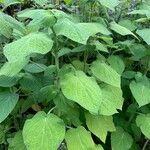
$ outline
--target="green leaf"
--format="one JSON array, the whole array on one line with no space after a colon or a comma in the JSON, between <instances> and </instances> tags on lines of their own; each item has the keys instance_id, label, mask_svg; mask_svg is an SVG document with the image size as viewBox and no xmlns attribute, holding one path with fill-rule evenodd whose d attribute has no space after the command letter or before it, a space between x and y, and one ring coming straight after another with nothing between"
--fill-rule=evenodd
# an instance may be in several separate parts
<instances>
[{"instance_id":1,"label":"green leaf","mask_svg":"<svg viewBox=\"0 0 150 150\"><path fill-rule=\"evenodd\" d=\"M8 150L27 150L27 149L24 143L22 133L21 131L18 131L15 135L11 142L10 142Z\"/></svg>"},{"instance_id":2,"label":"green leaf","mask_svg":"<svg viewBox=\"0 0 150 150\"><path fill-rule=\"evenodd\" d=\"M128 14L132 14L135 15L133 14L145 15L149 18L150 18L150 14L149 10L134 10Z\"/></svg>"},{"instance_id":3,"label":"green leaf","mask_svg":"<svg viewBox=\"0 0 150 150\"><path fill-rule=\"evenodd\" d=\"M40 73L46 70L47 66L45 66L44 64L34 63L30 64L32 63L28 64L24 67L24 70L30 73Z\"/></svg>"},{"instance_id":4,"label":"green leaf","mask_svg":"<svg viewBox=\"0 0 150 150\"><path fill-rule=\"evenodd\" d=\"M149 37L150 33L150 29L148 28L144 28L146 29L138 30L136 32L149 46L150 44L150 35Z\"/></svg>"},{"instance_id":5,"label":"green leaf","mask_svg":"<svg viewBox=\"0 0 150 150\"><path fill-rule=\"evenodd\" d=\"M132 81L130 84L130 88L133 95L136 101L140 107L150 103L150 83L149 79L143 77L142 80L138 81Z\"/></svg>"},{"instance_id":6,"label":"green leaf","mask_svg":"<svg viewBox=\"0 0 150 150\"><path fill-rule=\"evenodd\" d=\"M42 6L48 3L48 0L33 0L34 2Z\"/></svg>"},{"instance_id":7,"label":"green leaf","mask_svg":"<svg viewBox=\"0 0 150 150\"><path fill-rule=\"evenodd\" d=\"M8 6L21 3L22 0L4 0L4 3L2 3L6 6L4 7L8 7Z\"/></svg>"},{"instance_id":8,"label":"green leaf","mask_svg":"<svg viewBox=\"0 0 150 150\"><path fill-rule=\"evenodd\" d=\"M103 44L98 41L93 42L95 43L91 43L95 45L97 50L101 51L106 52L108 53L108 49L107 49L106 45Z\"/></svg>"},{"instance_id":9,"label":"green leaf","mask_svg":"<svg viewBox=\"0 0 150 150\"><path fill-rule=\"evenodd\" d=\"M5 14L6 13L1 13L1 14L5 20L6 21L9 23L12 29L16 29L16 30L21 32L23 35L27 33L25 32L27 32L25 27L23 23L18 21L14 18L9 15Z\"/></svg>"},{"instance_id":10,"label":"green leaf","mask_svg":"<svg viewBox=\"0 0 150 150\"><path fill-rule=\"evenodd\" d=\"M96 147L95 143L94 143L90 133L83 127L81 126L77 127L79 128L73 129L69 129L67 132L65 137L67 145L68 150L87 150L89 149L94 150L98 149L96 150L100 149L98 150L103 150L103 149L99 144L99 148L97 147Z\"/></svg>"},{"instance_id":11,"label":"green leaf","mask_svg":"<svg viewBox=\"0 0 150 150\"><path fill-rule=\"evenodd\" d=\"M44 112L38 112L32 119L28 119L25 123L23 130L23 136L24 142L28 150L42 150L40 149L49 150L56 150L59 146L63 140L65 136L65 126L62 120L53 114L47 114Z\"/></svg>"},{"instance_id":12,"label":"green leaf","mask_svg":"<svg viewBox=\"0 0 150 150\"><path fill-rule=\"evenodd\" d=\"M1 77L0 75L0 86L3 87L10 87L16 84L17 82L20 78L21 77L17 76L11 77L2 75Z\"/></svg>"},{"instance_id":13,"label":"green leaf","mask_svg":"<svg viewBox=\"0 0 150 150\"><path fill-rule=\"evenodd\" d=\"M128 29L120 25L115 22L111 22L110 24L110 28L114 31L121 35L125 36L126 35L132 35L136 38L138 39L139 38Z\"/></svg>"},{"instance_id":14,"label":"green leaf","mask_svg":"<svg viewBox=\"0 0 150 150\"><path fill-rule=\"evenodd\" d=\"M112 116L105 116L99 115L95 116L97 115L92 115L88 113L87 115L86 113L86 123L88 127L89 130L98 137L105 143L106 137L107 137L107 133L110 132L115 131L115 127L114 125Z\"/></svg>"},{"instance_id":15,"label":"green leaf","mask_svg":"<svg viewBox=\"0 0 150 150\"><path fill-rule=\"evenodd\" d=\"M55 98L58 93L58 91L57 86L53 85L47 85L49 86L42 87L40 90L41 93L47 102Z\"/></svg>"},{"instance_id":16,"label":"green leaf","mask_svg":"<svg viewBox=\"0 0 150 150\"><path fill-rule=\"evenodd\" d=\"M125 68L125 65L123 61L119 56L111 55L107 60L107 61L113 69L117 71L118 74L122 74Z\"/></svg>"},{"instance_id":17,"label":"green leaf","mask_svg":"<svg viewBox=\"0 0 150 150\"><path fill-rule=\"evenodd\" d=\"M133 60L138 61L142 58L146 56L148 52L145 46L144 45L135 43L136 44L132 44L129 48L131 52L133 55L131 58Z\"/></svg>"},{"instance_id":18,"label":"green leaf","mask_svg":"<svg viewBox=\"0 0 150 150\"><path fill-rule=\"evenodd\" d=\"M97 23L75 23L71 21L68 19L61 19L55 24L54 29L57 35L62 35L74 41L82 44L86 44L88 39L90 38L88 37L95 35L97 33L101 33L105 35L109 35L110 33L106 27L101 24Z\"/></svg>"},{"instance_id":19,"label":"green leaf","mask_svg":"<svg viewBox=\"0 0 150 150\"><path fill-rule=\"evenodd\" d=\"M113 68L105 63L101 62L98 60L93 63L91 68L92 72L96 78L97 78L102 81L113 86L121 88L120 87L121 81L120 76Z\"/></svg>"},{"instance_id":20,"label":"green leaf","mask_svg":"<svg viewBox=\"0 0 150 150\"><path fill-rule=\"evenodd\" d=\"M18 40L6 45L4 48L4 54L8 60L8 62L4 64L0 71L0 75L13 76L17 74L27 63L28 62L28 58L32 55L36 53L43 54L44 54L48 53L51 49L53 45L53 41L44 34L42 33L32 33L30 34L25 36Z\"/></svg>"},{"instance_id":21,"label":"green leaf","mask_svg":"<svg viewBox=\"0 0 150 150\"><path fill-rule=\"evenodd\" d=\"M35 53L44 54L48 53L51 49L53 45L53 41L44 34L42 33L32 33L30 34L25 36L18 40L8 44L4 47L4 54L10 63L11 62L15 62L16 60L20 60L25 59L25 58L30 56L30 55Z\"/></svg>"},{"instance_id":22,"label":"green leaf","mask_svg":"<svg viewBox=\"0 0 150 150\"><path fill-rule=\"evenodd\" d=\"M12 33L12 29L10 23L7 22L4 17L2 13L0 13L0 34L3 35L8 38L10 37Z\"/></svg>"},{"instance_id":23,"label":"green leaf","mask_svg":"<svg viewBox=\"0 0 150 150\"><path fill-rule=\"evenodd\" d=\"M20 18L26 19L29 18L33 20L27 25L31 27L32 25L33 27L37 26L38 28L43 26L45 27L49 27L53 26L56 21L56 18L55 18L53 13L51 11L42 9L28 9L24 10L18 13L17 16Z\"/></svg>"},{"instance_id":24,"label":"green leaf","mask_svg":"<svg viewBox=\"0 0 150 150\"><path fill-rule=\"evenodd\" d=\"M111 140L112 150L129 150L131 148L133 141L133 140L130 134L129 134L122 129L124 128L118 127L117 126L115 133L114 131L111 135Z\"/></svg>"},{"instance_id":25,"label":"green leaf","mask_svg":"<svg viewBox=\"0 0 150 150\"><path fill-rule=\"evenodd\" d=\"M149 139L150 139L150 114L140 114L142 115L138 115L136 119L136 123L137 125L141 130L144 135Z\"/></svg>"},{"instance_id":26,"label":"green leaf","mask_svg":"<svg viewBox=\"0 0 150 150\"><path fill-rule=\"evenodd\" d=\"M123 105L123 101L122 92L121 88L114 87L109 85L105 85L101 88L102 92L102 101L100 105L99 114L105 115L109 116L114 114L119 112L116 110L119 109L121 110Z\"/></svg>"},{"instance_id":27,"label":"green leaf","mask_svg":"<svg viewBox=\"0 0 150 150\"><path fill-rule=\"evenodd\" d=\"M83 107L91 112L91 113L98 114L99 109L102 98L101 95L101 90L98 85L94 79L87 76L86 75L84 72L80 71L76 71L73 75L73 73L69 73L65 74L65 76L61 79L60 83L62 91L66 98L76 102Z\"/></svg>"},{"instance_id":28,"label":"green leaf","mask_svg":"<svg viewBox=\"0 0 150 150\"><path fill-rule=\"evenodd\" d=\"M64 0L64 2L68 5L72 4L73 0Z\"/></svg>"},{"instance_id":29,"label":"green leaf","mask_svg":"<svg viewBox=\"0 0 150 150\"><path fill-rule=\"evenodd\" d=\"M18 60L14 62L6 62L0 69L0 75L11 77L13 77L17 75L24 66L28 63L28 59L21 59L23 60Z\"/></svg>"},{"instance_id":30,"label":"green leaf","mask_svg":"<svg viewBox=\"0 0 150 150\"><path fill-rule=\"evenodd\" d=\"M18 101L19 97L17 94L6 92L1 92L0 95L0 111L1 109L0 118L0 123L7 118L7 117L11 112L14 108Z\"/></svg>"},{"instance_id":31,"label":"green leaf","mask_svg":"<svg viewBox=\"0 0 150 150\"><path fill-rule=\"evenodd\" d=\"M112 1L108 0L98 0L101 4L102 5L112 10L114 10L114 6L115 8L118 4L119 6L120 1L119 3L119 0L110 0Z\"/></svg>"},{"instance_id":32,"label":"green leaf","mask_svg":"<svg viewBox=\"0 0 150 150\"><path fill-rule=\"evenodd\" d=\"M40 89L42 86L40 81L42 81L38 78L37 78L34 76L30 74L24 74L24 75L20 81L19 82L21 86L21 89L28 91L36 91L40 90Z\"/></svg>"},{"instance_id":33,"label":"green leaf","mask_svg":"<svg viewBox=\"0 0 150 150\"><path fill-rule=\"evenodd\" d=\"M122 19L121 22L120 20L118 24L130 30L130 31L134 31L137 27L135 23L131 20L127 19Z\"/></svg>"}]
</instances>

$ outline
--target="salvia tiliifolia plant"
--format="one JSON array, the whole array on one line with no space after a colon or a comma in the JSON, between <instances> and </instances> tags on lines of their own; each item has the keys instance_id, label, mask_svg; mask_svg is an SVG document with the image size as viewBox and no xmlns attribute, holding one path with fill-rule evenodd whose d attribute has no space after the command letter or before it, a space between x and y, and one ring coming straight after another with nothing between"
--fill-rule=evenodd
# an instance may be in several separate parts
<instances>
[{"instance_id":1,"label":"salvia tiliifolia plant","mask_svg":"<svg viewBox=\"0 0 150 150\"><path fill-rule=\"evenodd\" d=\"M150 49L150 0L144 0L66 0L62 1L38 0L1 0L0 7L0 75L0 150L150 150Z\"/></svg>"}]
</instances>

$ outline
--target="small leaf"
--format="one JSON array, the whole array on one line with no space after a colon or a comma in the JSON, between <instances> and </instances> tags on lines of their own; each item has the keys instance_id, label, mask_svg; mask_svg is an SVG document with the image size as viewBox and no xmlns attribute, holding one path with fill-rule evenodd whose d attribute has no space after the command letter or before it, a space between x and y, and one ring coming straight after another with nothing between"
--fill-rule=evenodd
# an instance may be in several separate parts
<instances>
[{"instance_id":1,"label":"small leaf","mask_svg":"<svg viewBox=\"0 0 150 150\"><path fill-rule=\"evenodd\" d=\"M120 25L115 22L111 22L110 24L110 28L114 31L121 35L125 36L126 35L132 35L136 38L138 39L139 38L128 29Z\"/></svg>"},{"instance_id":2,"label":"small leaf","mask_svg":"<svg viewBox=\"0 0 150 150\"><path fill-rule=\"evenodd\" d=\"M149 37L150 33L150 29L148 28L144 28L146 29L138 30L136 32L149 46L150 44L150 35Z\"/></svg>"},{"instance_id":3,"label":"small leaf","mask_svg":"<svg viewBox=\"0 0 150 150\"><path fill-rule=\"evenodd\" d=\"M150 139L150 114L140 114L142 115L138 115L136 119L136 123L137 125L141 130L144 135L149 139Z\"/></svg>"},{"instance_id":4,"label":"small leaf","mask_svg":"<svg viewBox=\"0 0 150 150\"><path fill-rule=\"evenodd\" d=\"M135 15L133 14L145 15L149 18L150 18L150 14L149 10L145 10L144 9L140 10L134 10L128 14L132 14Z\"/></svg>"},{"instance_id":5,"label":"small leaf","mask_svg":"<svg viewBox=\"0 0 150 150\"><path fill-rule=\"evenodd\" d=\"M44 112L38 112L33 118L26 121L23 130L23 136L24 142L28 150L42 150L40 149L49 150L55 150L58 148L65 136L65 126L62 120L56 116L52 114L47 114Z\"/></svg>"},{"instance_id":6,"label":"small leaf","mask_svg":"<svg viewBox=\"0 0 150 150\"><path fill-rule=\"evenodd\" d=\"M124 128L118 127L117 127L115 132L113 132L111 136L111 140L112 150L129 150L131 148L133 141L133 140L130 134L129 134L122 129Z\"/></svg>"},{"instance_id":7,"label":"small leaf","mask_svg":"<svg viewBox=\"0 0 150 150\"><path fill-rule=\"evenodd\" d=\"M24 67L24 70L30 73L40 73L44 71L45 69L46 71L47 66L46 66L43 64L33 63L31 64L32 63L28 64Z\"/></svg>"},{"instance_id":8,"label":"small leaf","mask_svg":"<svg viewBox=\"0 0 150 150\"><path fill-rule=\"evenodd\" d=\"M48 0L33 0L34 2L42 6L48 3Z\"/></svg>"},{"instance_id":9,"label":"small leaf","mask_svg":"<svg viewBox=\"0 0 150 150\"><path fill-rule=\"evenodd\" d=\"M22 133L21 131L18 131L15 135L10 144L9 143L9 147L8 150L27 150L27 149L24 143Z\"/></svg>"},{"instance_id":10,"label":"small leaf","mask_svg":"<svg viewBox=\"0 0 150 150\"><path fill-rule=\"evenodd\" d=\"M110 0L112 1L108 0L98 0L101 4L102 5L114 11L114 6L115 8L118 4L119 6L120 1L119 3L119 0Z\"/></svg>"},{"instance_id":11,"label":"small leaf","mask_svg":"<svg viewBox=\"0 0 150 150\"><path fill-rule=\"evenodd\" d=\"M142 80L138 81L132 81L130 84L130 88L133 95L136 101L139 105L140 107L150 103L150 83L149 79L143 77Z\"/></svg>"},{"instance_id":12,"label":"small leaf","mask_svg":"<svg viewBox=\"0 0 150 150\"><path fill-rule=\"evenodd\" d=\"M121 88L120 87L120 81L121 83L120 75L110 66L105 63L103 63L99 61L95 61L92 65L91 69L93 74L100 80L104 82L113 86Z\"/></svg>"},{"instance_id":13,"label":"small leaf","mask_svg":"<svg viewBox=\"0 0 150 150\"><path fill-rule=\"evenodd\" d=\"M113 69L117 71L118 74L122 74L125 68L125 65L122 59L118 56L113 55L111 56L107 59L107 61Z\"/></svg>"},{"instance_id":14,"label":"small leaf","mask_svg":"<svg viewBox=\"0 0 150 150\"><path fill-rule=\"evenodd\" d=\"M17 94L6 92L1 92L0 95L0 111L1 109L0 118L0 123L7 118L7 117L11 112L14 108L18 101L19 97Z\"/></svg>"},{"instance_id":15,"label":"small leaf","mask_svg":"<svg viewBox=\"0 0 150 150\"><path fill-rule=\"evenodd\" d=\"M98 148L93 141L93 140L90 133L83 127L81 126L77 127L79 128L73 129L69 129L66 134L65 138L67 143L67 146L68 150L89 150L87 149L91 150L89 149L94 150L103 150L103 149L99 144Z\"/></svg>"},{"instance_id":16,"label":"small leaf","mask_svg":"<svg viewBox=\"0 0 150 150\"><path fill-rule=\"evenodd\" d=\"M96 115L92 115L88 113L87 115L86 113L86 123L88 127L89 130L98 137L105 143L106 137L107 137L107 133L110 132L115 131L115 127L114 125L112 116L108 116Z\"/></svg>"},{"instance_id":17,"label":"small leaf","mask_svg":"<svg viewBox=\"0 0 150 150\"><path fill-rule=\"evenodd\" d=\"M73 75L73 73L68 73L62 78L60 82L62 91L66 98L76 102L86 109L93 113L98 114L100 104L102 99L101 98L101 90L98 85L94 79L87 76L86 76L84 72L80 71L76 71Z\"/></svg>"}]
</instances>

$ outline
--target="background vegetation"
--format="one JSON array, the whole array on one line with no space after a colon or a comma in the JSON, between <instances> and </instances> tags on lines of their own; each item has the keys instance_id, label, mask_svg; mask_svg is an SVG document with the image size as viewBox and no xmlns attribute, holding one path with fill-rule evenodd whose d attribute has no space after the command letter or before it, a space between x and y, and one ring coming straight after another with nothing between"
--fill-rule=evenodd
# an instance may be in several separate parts
<instances>
[{"instance_id":1,"label":"background vegetation","mask_svg":"<svg viewBox=\"0 0 150 150\"><path fill-rule=\"evenodd\" d=\"M150 144L150 59L150 0L66 0L62 1L56 0L0 0L0 5L1 9L0 16L0 118L0 150L55 150L59 149L66 150L134 150L150 150Z\"/></svg>"}]
</instances>

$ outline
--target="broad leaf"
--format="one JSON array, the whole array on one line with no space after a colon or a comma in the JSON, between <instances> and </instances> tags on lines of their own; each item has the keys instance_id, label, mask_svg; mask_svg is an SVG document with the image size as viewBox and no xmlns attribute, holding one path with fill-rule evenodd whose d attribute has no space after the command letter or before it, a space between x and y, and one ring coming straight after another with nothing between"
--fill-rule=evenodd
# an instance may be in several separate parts
<instances>
[{"instance_id":1,"label":"broad leaf","mask_svg":"<svg viewBox=\"0 0 150 150\"><path fill-rule=\"evenodd\" d=\"M120 20L118 24L130 30L130 31L134 31L137 27L135 23L135 22L132 21L128 19L122 19L121 22Z\"/></svg>"},{"instance_id":2,"label":"broad leaf","mask_svg":"<svg viewBox=\"0 0 150 150\"><path fill-rule=\"evenodd\" d=\"M112 10L114 10L114 6L115 8L118 4L119 6L120 1L119 3L119 0L110 0L112 1L108 0L98 0L101 4L102 5Z\"/></svg>"},{"instance_id":3,"label":"broad leaf","mask_svg":"<svg viewBox=\"0 0 150 150\"><path fill-rule=\"evenodd\" d=\"M1 111L0 116L0 123L7 118L7 117L11 112L14 108L19 98L20 97L16 94L7 92L1 92L0 95L0 113Z\"/></svg>"},{"instance_id":4,"label":"broad leaf","mask_svg":"<svg viewBox=\"0 0 150 150\"><path fill-rule=\"evenodd\" d=\"M10 142L8 150L27 150L27 149L24 143L22 133L20 130L19 132L17 132L11 142Z\"/></svg>"},{"instance_id":5,"label":"broad leaf","mask_svg":"<svg viewBox=\"0 0 150 150\"><path fill-rule=\"evenodd\" d=\"M118 74L122 74L125 68L125 65L122 59L118 56L113 55L111 56L107 59L107 61L113 69L117 71Z\"/></svg>"},{"instance_id":6,"label":"broad leaf","mask_svg":"<svg viewBox=\"0 0 150 150\"><path fill-rule=\"evenodd\" d=\"M128 29L120 25L115 22L111 22L110 24L110 28L114 31L121 35L125 36L126 35L132 35L136 38L138 39L139 38Z\"/></svg>"},{"instance_id":7,"label":"broad leaf","mask_svg":"<svg viewBox=\"0 0 150 150\"><path fill-rule=\"evenodd\" d=\"M109 116L114 114L119 112L116 110L119 109L121 110L123 105L123 101L122 92L121 88L114 87L109 85L105 85L101 88L102 92L102 101L100 105L99 114L105 115Z\"/></svg>"},{"instance_id":8,"label":"broad leaf","mask_svg":"<svg viewBox=\"0 0 150 150\"><path fill-rule=\"evenodd\" d=\"M101 24L97 23L75 23L71 21L68 19L62 19L64 20L60 20L55 24L54 29L57 35L62 35L74 41L82 44L86 44L88 39L90 38L88 37L95 35L97 33L101 33L105 35L109 35L110 33L106 27Z\"/></svg>"},{"instance_id":9,"label":"broad leaf","mask_svg":"<svg viewBox=\"0 0 150 150\"><path fill-rule=\"evenodd\" d=\"M144 79L143 77L143 80L139 81L132 81L130 84L130 88L133 95L135 99L139 105L140 107L150 103L150 81L146 78Z\"/></svg>"},{"instance_id":10,"label":"broad leaf","mask_svg":"<svg viewBox=\"0 0 150 150\"><path fill-rule=\"evenodd\" d=\"M24 70L30 73L39 73L44 71L45 69L46 71L47 66L43 65L45 64L33 63L29 63L31 64L27 64L24 68Z\"/></svg>"},{"instance_id":11,"label":"broad leaf","mask_svg":"<svg viewBox=\"0 0 150 150\"><path fill-rule=\"evenodd\" d=\"M11 77L2 75L1 77L0 75L0 86L3 87L10 87L16 84L17 82L20 78L21 77L17 76Z\"/></svg>"},{"instance_id":12,"label":"broad leaf","mask_svg":"<svg viewBox=\"0 0 150 150\"><path fill-rule=\"evenodd\" d=\"M55 150L58 148L65 136L65 128L64 124L62 120L56 116L52 114L47 114L44 112L38 112L33 118L26 121L23 130L23 136L24 142L28 150L42 150L40 149L49 150Z\"/></svg>"},{"instance_id":13,"label":"broad leaf","mask_svg":"<svg viewBox=\"0 0 150 150\"><path fill-rule=\"evenodd\" d=\"M5 7L7 7L11 5L18 4L22 2L22 0L4 0L3 5L4 3Z\"/></svg>"},{"instance_id":14,"label":"broad leaf","mask_svg":"<svg viewBox=\"0 0 150 150\"><path fill-rule=\"evenodd\" d=\"M51 11L42 9L35 9L31 10L33 9L29 10L31 9L27 9L25 10L24 10L18 13L18 17L21 18L25 19L28 18L32 19L28 25L29 26L37 26L38 28L43 26L45 27L49 27L53 26L56 21L56 18L55 18L53 13Z\"/></svg>"},{"instance_id":15,"label":"broad leaf","mask_svg":"<svg viewBox=\"0 0 150 150\"><path fill-rule=\"evenodd\" d=\"M149 19L150 17L150 11L148 10L134 10L128 14L132 14L135 15L133 14L146 15Z\"/></svg>"},{"instance_id":16,"label":"broad leaf","mask_svg":"<svg viewBox=\"0 0 150 150\"><path fill-rule=\"evenodd\" d=\"M53 44L52 40L47 37L47 36L42 33L32 33L30 34L25 36L18 40L6 45L4 48L4 54L8 60L8 62L4 64L0 71L0 75L13 76L15 75L27 64L28 60L28 59L31 55L32 54L38 53L40 54L44 54L48 53L51 49L53 45Z\"/></svg>"},{"instance_id":17,"label":"broad leaf","mask_svg":"<svg viewBox=\"0 0 150 150\"><path fill-rule=\"evenodd\" d=\"M0 75L4 76L13 77L18 74L23 67L28 63L28 59L21 59L23 60L18 60L14 62L6 62L0 69Z\"/></svg>"},{"instance_id":18,"label":"broad leaf","mask_svg":"<svg viewBox=\"0 0 150 150\"><path fill-rule=\"evenodd\" d=\"M96 78L97 78L102 81L113 86L121 88L120 87L120 81L121 83L120 75L110 66L105 63L101 62L98 60L93 63L91 68L92 72Z\"/></svg>"},{"instance_id":19,"label":"broad leaf","mask_svg":"<svg viewBox=\"0 0 150 150\"><path fill-rule=\"evenodd\" d=\"M149 37L150 33L150 29L148 28L144 28L146 29L138 30L136 32L149 46L150 44L150 35Z\"/></svg>"},{"instance_id":20,"label":"broad leaf","mask_svg":"<svg viewBox=\"0 0 150 150\"><path fill-rule=\"evenodd\" d=\"M0 34L3 35L8 38L10 37L12 33L12 29L10 23L7 22L4 17L2 13L0 13Z\"/></svg>"},{"instance_id":21,"label":"broad leaf","mask_svg":"<svg viewBox=\"0 0 150 150\"><path fill-rule=\"evenodd\" d=\"M133 140L130 134L129 134L122 129L124 128L118 127L117 127L115 132L112 133L111 138L111 142L112 150L129 150L131 148L133 141Z\"/></svg>"},{"instance_id":22,"label":"broad leaf","mask_svg":"<svg viewBox=\"0 0 150 150\"><path fill-rule=\"evenodd\" d=\"M77 127L79 128L73 129L69 129L66 134L65 138L67 143L67 146L68 150L89 150L87 149L91 150L89 149L94 150L103 150L103 149L99 144L98 148L93 141L93 140L90 133L83 127L81 126Z\"/></svg>"},{"instance_id":23,"label":"broad leaf","mask_svg":"<svg viewBox=\"0 0 150 150\"><path fill-rule=\"evenodd\" d=\"M92 115L88 113L87 115L86 113L86 123L88 127L89 130L98 137L105 143L106 137L107 137L107 133L110 132L115 131L115 127L114 125L112 116L108 116L96 115Z\"/></svg>"},{"instance_id":24,"label":"broad leaf","mask_svg":"<svg viewBox=\"0 0 150 150\"><path fill-rule=\"evenodd\" d=\"M98 114L99 109L101 101L102 101L101 90L98 85L94 79L87 76L86 76L84 72L80 71L76 71L73 75L73 73L68 73L62 78L60 82L62 91L66 98L76 102L86 109L90 111L92 113Z\"/></svg>"},{"instance_id":25,"label":"broad leaf","mask_svg":"<svg viewBox=\"0 0 150 150\"><path fill-rule=\"evenodd\" d=\"M142 115L138 115L136 119L136 123L139 128L140 128L142 132L146 137L150 139L150 114L140 114Z\"/></svg>"},{"instance_id":26,"label":"broad leaf","mask_svg":"<svg viewBox=\"0 0 150 150\"><path fill-rule=\"evenodd\" d=\"M49 52L51 49L53 45L53 44L52 40L45 35L46 34L40 33L32 33L30 34L25 36L18 40L8 44L4 47L4 54L10 63L11 62L15 62L16 60L20 60L24 59L32 54L37 53L41 54L45 54Z\"/></svg>"}]
</instances>

